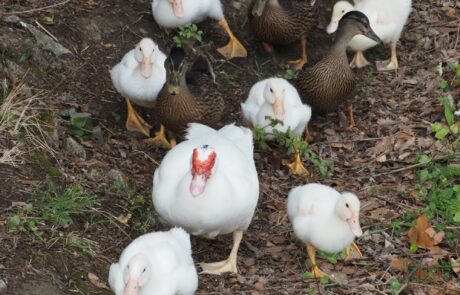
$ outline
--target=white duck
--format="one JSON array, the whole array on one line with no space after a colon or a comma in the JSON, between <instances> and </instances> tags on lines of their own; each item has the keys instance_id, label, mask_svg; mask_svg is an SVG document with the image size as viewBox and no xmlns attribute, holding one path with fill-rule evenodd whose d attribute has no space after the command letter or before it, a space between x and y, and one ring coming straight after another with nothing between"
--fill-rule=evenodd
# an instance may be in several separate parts
<instances>
[{"instance_id":1,"label":"white duck","mask_svg":"<svg viewBox=\"0 0 460 295\"><path fill-rule=\"evenodd\" d=\"M307 104L303 104L296 88L283 78L269 78L255 83L249 93L247 100L241 104L244 119L254 127L264 127L268 134L272 133L274 129L285 132L290 128L293 133L300 136L305 132L305 137L308 141L311 137L308 132L307 126L311 116L311 108ZM301 172L303 166L299 156L297 156L295 162L289 166L294 172ZM269 117L282 121L283 125L278 124L274 127L270 126L271 121ZM273 135L268 135L267 139L273 139Z\"/></svg>"},{"instance_id":2,"label":"white duck","mask_svg":"<svg viewBox=\"0 0 460 295\"><path fill-rule=\"evenodd\" d=\"M233 233L233 245L230 255L227 260L215 263L202 264L203 273L220 274L224 272L232 272L237 273L237 253L244 232L248 227L252 219L259 195L259 184L253 156L253 144L252 133L249 129L233 125L227 125L217 131L202 124L192 123L187 131L187 140L179 144L167 153L154 175L152 199L157 213L173 225L182 227L194 235L203 235L210 238L224 234Z\"/></svg>"},{"instance_id":3,"label":"white duck","mask_svg":"<svg viewBox=\"0 0 460 295\"><path fill-rule=\"evenodd\" d=\"M327 33L332 33L336 31L338 26L339 21L343 15L352 10L357 10L363 12L369 19L371 27L384 43L390 44L391 54L390 59L382 63L383 65L378 64L378 70L393 70L398 68L398 62L396 50L397 43L400 37L401 33L411 11L411 0L361 0L355 2L354 6L350 3L346 1L339 1L334 6L330 23L327 28ZM369 65L363 54L364 51L378 44L378 43L362 35L357 35L350 41L349 46L356 53L350 65L359 68Z\"/></svg>"},{"instance_id":4,"label":"white duck","mask_svg":"<svg viewBox=\"0 0 460 295\"><path fill-rule=\"evenodd\" d=\"M234 35L229 26L224 16L222 4L220 0L153 0L152 5L152 13L155 20L159 25L167 29L179 28L178 27L200 22L208 17L219 21L219 25L224 29L230 38L230 42L225 46L217 50L228 59L236 57L246 57L247 53L246 49Z\"/></svg>"},{"instance_id":5,"label":"white duck","mask_svg":"<svg viewBox=\"0 0 460 295\"><path fill-rule=\"evenodd\" d=\"M194 294L198 286L198 278L196 269L191 254L191 247L189 234L180 228L174 228L166 232L157 232L146 234L137 238L129 245L124 249L118 262L111 265L109 273L109 283L115 295L148 295L152 294L171 295L181 294L182 295L190 295Z\"/></svg>"},{"instance_id":6,"label":"white duck","mask_svg":"<svg viewBox=\"0 0 460 295\"><path fill-rule=\"evenodd\" d=\"M356 235L358 237L362 235L362 231L359 222L360 202L356 195L348 192L340 193L334 189L328 186L316 183L313 183L298 187L291 190L288 196L287 203L288 216L293 226L294 232L299 239L306 244L307 252L313 266L312 272L316 277L327 276L327 274L321 271L316 264L315 257L315 248L330 253L341 252L345 247L349 252L350 243L355 248L359 255L361 255L357 246L353 241Z\"/></svg>"},{"instance_id":7,"label":"white duck","mask_svg":"<svg viewBox=\"0 0 460 295\"><path fill-rule=\"evenodd\" d=\"M126 99L128 114L126 124L126 128L130 131L135 131L140 132L147 136L150 136L150 130L151 126L140 117L131 104L131 101L138 105L149 108L153 108L158 95L166 81L166 70L164 64L167 56L161 51L156 43L151 38L144 38L137 44L135 48L126 53L121 61L110 70L111 79L115 88ZM160 133L165 132L162 126Z\"/></svg>"}]
</instances>

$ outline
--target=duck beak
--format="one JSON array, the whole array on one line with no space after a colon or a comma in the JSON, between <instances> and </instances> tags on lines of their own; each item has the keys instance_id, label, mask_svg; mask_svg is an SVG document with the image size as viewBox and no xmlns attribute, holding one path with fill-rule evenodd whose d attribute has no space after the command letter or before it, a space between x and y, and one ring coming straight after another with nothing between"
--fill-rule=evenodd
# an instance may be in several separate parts
<instances>
[{"instance_id":1,"label":"duck beak","mask_svg":"<svg viewBox=\"0 0 460 295\"><path fill-rule=\"evenodd\" d=\"M368 37L376 42L381 43L379 42L383 42L382 41L376 33L369 27L368 34L367 32L367 37Z\"/></svg>"},{"instance_id":2,"label":"duck beak","mask_svg":"<svg viewBox=\"0 0 460 295\"><path fill-rule=\"evenodd\" d=\"M130 277L127 282L124 290L123 295L138 295L139 293L139 281L138 279L134 279Z\"/></svg>"},{"instance_id":3,"label":"duck beak","mask_svg":"<svg viewBox=\"0 0 460 295\"><path fill-rule=\"evenodd\" d=\"M150 56L144 56L144 58L141 64L141 73L144 78L150 78L152 74L152 65L150 60Z\"/></svg>"},{"instance_id":4,"label":"duck beak","mask_svg":"<svg viewBox=\"0 0 460 295\"><path fill-rule=\"evenodd\" d=\"M359 221L359 216L354 214L348 219L347 218L347 222L352 233L357 237L363 236L361 235L363 234Z\"/></svg>"},{"instance_id":5,"label":"duck beak","mask_svg":"<svg viewBox=\"0 0 460 295\"><path fill-rule=\"evenodd\" d=\"M184 8L183 10L182 0L173 0L173 4L172 2L173 7L173 11L175 16L180 19L184 17Z\"/></svg>"},{"instance_id":6,"label":"duck beak","mask_svg":"<svg viewBox=\"0 0 460 295\"><path fill-rule=\"evenodd\" d=\"M339 21L333 18L332 20L331 18L331 21L329 25L328 25L326 30L328 34L332 34L333 33L337 30Z\"/></svg>"},{"instance_id":7,"label":"duck beak","mask_svg":"<svg viewBox=\"0 0 460 295\"><path fill-rule=\"evenodd\" d=\"M276 119L281 120L283 120L285 117L285 112L284 108L283 99L276 97L274 102L273 104L273 108L274 114Z\"/></svg>"},{"instance_id":8,"label":"duck beak","mask_svg":"<svg viewBox=\"0 0 460 295\"><path fill-rule=\"evenodd\" d=\"M206 182L207 180L205 175L201 174L194 174L190 186L190 191L193 196L196 197L200 196L204 191L206 186Z\"/></svg>"},{"instance_id":9,"label":"duck beak","mask_svg":"<svg viewBox=\"0 0 460 295\"><path fill-rule=\"evenodd\" d=\"M251 12L253 16L261 16L263 12L268 0L258 0L255 4Z\"/></svg>"}]
</instances>

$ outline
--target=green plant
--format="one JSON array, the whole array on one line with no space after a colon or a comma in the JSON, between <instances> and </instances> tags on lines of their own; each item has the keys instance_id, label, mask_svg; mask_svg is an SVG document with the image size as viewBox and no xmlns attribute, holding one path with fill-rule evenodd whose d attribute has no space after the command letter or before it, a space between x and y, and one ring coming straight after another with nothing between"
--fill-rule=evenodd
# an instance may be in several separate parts
<instances>
[{"instance_id":1,"label":"green plant","mask_svg":"<svg viewBox=\"0 0 460 295\"><path fill-rule=\"evenodd\" d=\"M50 231L52 235L55 231L67 228L73 224L76 218L85 214L93 212L95 206L99 205L98 199L77 185L73 185L63 188L52 181L48 179L43 188L37 187L31 194L29 201L18 208L17 212L9 220L8 224L11 229L15 229L24 228L42 238L44 231Z\"/></svg>"},{"instance_id":2,"label":"green plant","mask_svg":"<svg viewBox=\"0 0 460 295\"><path fill-rule=\"evenodd\" d=\"M287 69L282 76L284 79L288 80L292 80L296 79L298 75L298 71L297 71L293 69Z\"/></svg>"},{"instance_id":3,"label":"green plant","mask_svg":"<svg viewBox=\"0 0 460 295\"><path fill-rule=\"evenodd\" d=\"M339 259L345 259L346 257L346 250L344 249L343 251L335 253L328 253L323 251L317 250L318 256L329 261L330 263L335 265Z\"/></svg>"},{"instance_id":4,"label":"green plant","mask_svg":"<svg viewBox=\"0 0 460 295\"><path fill-rule=\"evenodd\" d=\"M178 35L173 37L173 40L178 47L182 47L186 44L194 45L193 44L197 43L195 42L202 43L203 31L199 30L196 24L191 24L188 26L183 26L179 27L178 31Z\"/></svg>"},{"instance_id":5,"label":"green plant","mask_svg":"<svg viewBox=\"0 0 460 295\"><path fill-rule=\"evenodd\" d=\"M67 132L74 137L80 141L88 141L93 134L97 134L101 132L100 126L94 126L90 113L81 113L77 112L73 109L72 109L61 112L59 115L63 118L68 120Z\"/></svg>"},{"instance_id":6,"label":"green plant","mask_svg":"<svg viewBox=\"0 0 460 295\"><path fill-rule=\"evenodd\" d=\"M287 154L295 156L299 155L306 158L310 162L312 163L319 174L324 178L331 177L333 172L331 162L326 160L320 159L316 153L309 148L309 144L302 137L295 134L288 128L287 132L282 132L276 129L276 125L283 125L282 121L270 118L270 123L266 126L254 128L253 135L255 140L261 149L266 149L269 147L266 140L267 135L271 135L274 136L275 141L278 146L286 150ZM272 127L272 133L269 134L265 131L268 127Z\"/></svg>"},{"instance_id":7,"label":"green plant","mask_svg":"<svg viewBox=\"0 0 460 295\"><path fill-rule=\"evenodd\" d=\"M356 87L357 91L358 92L362 92L365 88L365 87L369 86L372 81L374 78L374 71L371 69L369 69L366 73L366 74L365 78L358 83Z\"/></svg>"},{"instance_id":8,"label":"green plant","mask_svg":"<svg viewBox=\"0 0 460 295\"><path fill-rule=\"evenodd\" d=\"M391 294L394 295L398 295L402 289L402 285L401 284L396 277L391 277L388 281L391 287Z\"/></svg>"}]
</instances>

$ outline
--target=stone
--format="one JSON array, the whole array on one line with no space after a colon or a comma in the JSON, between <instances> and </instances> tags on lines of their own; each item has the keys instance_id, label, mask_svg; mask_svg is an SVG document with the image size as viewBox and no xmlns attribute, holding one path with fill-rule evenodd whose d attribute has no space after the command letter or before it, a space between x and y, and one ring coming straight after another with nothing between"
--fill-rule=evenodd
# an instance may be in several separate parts
<instances>
[{"instance_id":1,"label":"stone","mask_svg":"<svg viewBox=\"0 0 460 295\"><path fill-rule=\"evenodd\" d=\"M86 160L87 155L85 150L82 145L79 144L76 140L71 137L67 137L66 142L66 150L70 153L77 157L78 157L83 160Z\"/></svg>"},{"instance_id":2,"label":"stone","mask_svg":"<svg viewBox=\"0 0 460 295\"><path fill-rule=\"evenodd\" d=\"M108 173L108 177L114 181L117 182L124 184L127 184L127 177L120 171L116 169L111 169Z\"/></svg>"},{"instance_id":3,"label":"stone","mask_svg":"<svg viewBox=\"0 0 460 295\"><path fill-rule=\"evenodd\" d=\"M3 20L4 22L14 24L18 23L20 20L20 18L15 15L10 15L3 18Z\"/></svg>"},{"instance_id":4,"label":"stone","mask_svg":"<svg viewBox=\"0 0 460 295\"><path fill-rule=\"evenodd\" d=\"M0 294L6 294L7 289L7 285L6 285L5 281L2 280L4 279L0 279Z\"/></svg>"},{"instance_id":5,"label":"stone","mask_svg":"<svg viewBox=\"0 0 460 295\"><path fill-rule=\"evenodd\" d=\"M55 56L59 57L67 55L72 55L72 52L57 42L52 39L51 37L44 33L39 30L32 25L28 24L24 22L20 21L21 26L27 29L34 36L36 40L38 45L45 50L48 50L52 52Z\"/></svg>"}]
</instances>

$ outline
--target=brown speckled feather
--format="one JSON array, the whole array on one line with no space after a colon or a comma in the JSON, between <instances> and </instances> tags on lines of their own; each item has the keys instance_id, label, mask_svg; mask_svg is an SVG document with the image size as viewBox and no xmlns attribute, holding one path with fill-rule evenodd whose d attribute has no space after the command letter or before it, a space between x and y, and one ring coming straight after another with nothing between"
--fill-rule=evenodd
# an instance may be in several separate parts
<instances>
[{"instance_id":1,"label":"brown speckled feather","mask_svg":"<svg viewBox=\"0 0 460 295\"><path fill-rule=\"evenodd\" d=\"M269 44L288 44L298 40L305 35L311 29L316 26L318 17L315 7L311 6L310 1L306 0L279 0L277 5L270 2L267 3L261 16L254 16L251 12L255 4L255 1L252 2L249 12L249 18L252 30L258 39Z\"/></svg>"},{"instance_id":2,"label":"brown speckled feather","mask_svg":"<svg viewBox=\"0 0 460 295\"><path fill-rule=\"evenodd\" d=\"M357 82L354 74L350 68L346 57L338 54L330 54L311 68L304 68L299 73L296 82L296 86L301 96L303 102L311 106L314 113L322 114L337 111L341 105L345 103L354 96Z\"/></svg>"},{"instance_id":3,"label":"brown speckled feather","mask_svg":"<svg viewBox=\"0 0 460 295\"><path fill-rule=\"evenodd\" d=\"M169 130L180 136L183 135L188 124L194 122L204 124L213 127L221 120L225 104L222 96L208 74L198 71L192 71L187 73L187 79L184 79L180 86L180 91L177 95L172 95L165 85L158 98L156 104L156 113L161 123Z\"/></svg>"}]
</instances>

